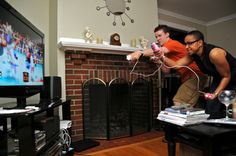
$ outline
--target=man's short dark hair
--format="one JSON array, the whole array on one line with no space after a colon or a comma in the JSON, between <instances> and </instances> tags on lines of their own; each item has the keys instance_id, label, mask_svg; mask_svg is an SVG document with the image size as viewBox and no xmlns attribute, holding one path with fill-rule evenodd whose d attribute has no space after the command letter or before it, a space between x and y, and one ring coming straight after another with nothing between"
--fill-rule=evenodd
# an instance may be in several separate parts
<instances>
[{"instance_id":1,"label":"man's short dark hair","mask_svg":"<svg viewBox=\"0 0 236 156\"><path fill-rule=\"evenodd\" d=\"M188 32L186 36L191 35L192 35L196 38L195 39L204 41L204 37L203 33L197 30L193 30L193 31Z\"/></svg>"},{"instance_id":2,"label":"man's short dark hair","mask_svg":"<svg viewBox=\"0 0 236 156\"><path fill-rule=\"evenodd\" d=\"M163 32L168 33L170 33L169 27L166 25L159 25L154 29L154 33L160 30L163 30Z\"/></svg>"}]
</instances>

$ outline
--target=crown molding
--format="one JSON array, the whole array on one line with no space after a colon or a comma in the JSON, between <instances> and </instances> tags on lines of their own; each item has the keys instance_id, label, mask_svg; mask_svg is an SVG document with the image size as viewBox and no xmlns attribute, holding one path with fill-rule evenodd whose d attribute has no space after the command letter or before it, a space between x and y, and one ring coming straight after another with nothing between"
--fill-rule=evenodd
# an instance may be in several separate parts
<instances>
[{"instance_id":1,"label":"crown molding","mask_svg":"<svg viewBox=\"0 0 236 156\"><path fill-rule=\"evenodd\" d=\"M208 26L223 22L236 18L236 13L231 15L227 16L214 20L210 21L211 22L206 22L199 20L189 17L179 14L169 11L162 9L159 8L158 11L159 13L170 16L180 19L184 20L198 24L205 26Z\"/></svg>"},{"instance_id":2,"label":"crown molding","mask_svg":"<svg viewBox=\"0 0 236 156\"><path fill-rule=\"evenodd\" d=\"M175 23L163 20L159 20L159 24L169 25L167 26L171 27L181 30L185 31L189 31L196 30L196 28L192 27L188 27L188 26Z\"/></svg>"},{"instance_id":3,"label":"crown molding","mask_svg":"<svg viewBox=\"0 0 236 156\"><path fill-rule=\"evenodd\" d=\"M162 9L159 8L158 11L159 13L167 15L178 18L179 19L185 20L191 22L202 25L206 26L207 22L206 22L199 20L189 17L179 14L169 11Z\"/></svg>"},{"instance_id":4,"label":"crown molding","mask_svg":"<svg viewBox=\"0 0 236 156\"><path fill-rule=\"evenodd\" d=\"M206 24L208 26L223 22L236 18L236 13L234 14L220 18L209 22Z\"/></svg>"}]
</instances>

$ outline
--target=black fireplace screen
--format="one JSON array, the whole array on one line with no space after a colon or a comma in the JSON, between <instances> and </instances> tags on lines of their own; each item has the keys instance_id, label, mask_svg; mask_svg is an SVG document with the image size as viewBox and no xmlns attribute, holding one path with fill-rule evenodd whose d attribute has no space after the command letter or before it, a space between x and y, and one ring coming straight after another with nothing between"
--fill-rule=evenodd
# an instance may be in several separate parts
<instances>
[{"instance_id":1,"label":"black fireplace screen","mask_svg":"<svg viewBox=\"0 0 236 156\"><path fill-rule=\"evenodd\" d=\"M119 137L128 136L130 132L130 120L129 114L130 116L129 93L129 86L128 82L122 79L115 79L110 82L108 87L109 89L108 96L109 94L108 111L108 115L109 113L108 120L109 118L108 126L109 124L108 133L109 138L115 138Z\"/></svg>"},{"instance_id":2,"label":"black fireplace screen","mask_svg":"<svg viewBox=\"0 0 236 156\"><path fill-rule=\"evenodd\" d=\"M145 131L149 131L150 129L150 121L152 121L151 106L150 102L151 100L151 87L150 83L149 83L143 79L137 79L132 83L131 92L131 100L132 98L131 105L131 111L132 111L131 115L132 123L131 122L132 128L132 134L136 134L141 133Z\"/></svg>"},{"instance_id":3,"label":"black fireplace screen","mask_svg":"<svg viewBox=\"0 0 236 156\"><path fill-rule=\"evenodd\" d=\"M151 115L150 111L151 107L150 88L150 82L140 78L130 83L123 79L114 79L108 83L106 83L100 79L95 78L86 81L83 85L83 122L84 136L85 138L100 139L111 139L123 137L145 132L150 130L151 119Z\"/></svg>"}]
</instances>

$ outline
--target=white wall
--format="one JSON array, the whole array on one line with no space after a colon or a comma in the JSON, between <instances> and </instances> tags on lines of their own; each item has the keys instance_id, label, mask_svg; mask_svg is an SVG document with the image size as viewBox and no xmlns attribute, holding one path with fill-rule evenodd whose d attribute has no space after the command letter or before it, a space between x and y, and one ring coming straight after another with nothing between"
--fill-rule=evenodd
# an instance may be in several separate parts
<instances>
[{"instance_id":1,"label":"white wall","mask_svg":"<svg viewBox=\"0 0 236 156\"><path fill-rule=\"evenodd\" d=\"M146 37L150 41L155 40L153 33L154 28L158 24L157 7L157 0L150 0L146 1L142 0L134 0L126 5L130 7L130 11L125 12L136 21L132 25L129 20L123 14L122 16L126 24L125 26L122 26L120 21L121 20L117 19L117 26L112 26L113 19L113 15L108 16L106 15L107 9L105 8L98 11L96 9L97 6L105 6L105 1L103 0L58 0L58 37L62 37L83 38L82 34L86 26L90 27L96 38L96 36L102 37L104 41L110 41L110 35L116 32L120 34L122 43L128 43L129 45L131 39L135 38L139 38L141 35Z\"/></svg>"},{"instance_id":2,"label":"white wall","mask_svg":"<svg viewBox=\"0 0 236 156\"><path fill-rule=\"evenodd\" d=\"M174 14L172 15L173 14L169 12L165 12L161 11L163 12L159 12L159 21L161 21L161 24L167 24L168 26L176 28L182 30L189 31L194 29L195 31L196 29L201 31L206 37L207 33L207 31L206 33L207 28L206 26L201 24L202 23L196 23L192 21L188 21L190 20L184 18L180 18Z\"/></svg>"},{"instance_id":3,"label":"white wall","mask_svg":"<svg viewBox=\"0 0 236 156\"><path fill-rule=\"evenodd\" d=\"M213 44L220 46L223 48L224 48L229 51L232 55L236 57L236 38L235 40L236 32L236 18L229 20L212 25L211 25L207 27L208 41Z\"/></svg>"}]
</instances>

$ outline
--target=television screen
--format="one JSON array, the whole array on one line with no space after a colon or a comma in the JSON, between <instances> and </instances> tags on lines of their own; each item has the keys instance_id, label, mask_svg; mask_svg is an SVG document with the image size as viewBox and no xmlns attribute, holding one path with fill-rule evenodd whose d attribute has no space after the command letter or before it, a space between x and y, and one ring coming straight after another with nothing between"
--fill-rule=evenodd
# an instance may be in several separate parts
<instances>
[{"instance_id":1,"label":"television screen","mask_svg":"<svg viewBox=\"0 0 236 156\"><path fill-rule=\"evenodd\" d=\"M44 68L44 35L32 24L5 1L1 1L0 4L0 91L0 97L14 97L20 99L22 99L40 92L41 87L43 86Z\"/></svg>"}]
</instances>

